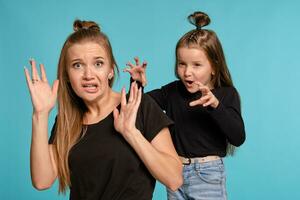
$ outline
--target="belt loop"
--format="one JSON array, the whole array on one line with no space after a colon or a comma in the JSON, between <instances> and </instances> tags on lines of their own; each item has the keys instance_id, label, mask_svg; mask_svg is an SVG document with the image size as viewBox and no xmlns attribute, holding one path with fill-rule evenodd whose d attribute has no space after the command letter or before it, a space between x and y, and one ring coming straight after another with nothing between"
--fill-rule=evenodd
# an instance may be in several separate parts
<instances>
[{"instance_id":1,"label":"belt loop","mask_svg":"<svg viewBox=\"0 0 300 200\"><path fill-rule=\"evenodd\" d=\"M188 161L188 163L182 163L185 165L190 165L191 163L191 158L186 158Z\"/></svg>"}]
</instances>

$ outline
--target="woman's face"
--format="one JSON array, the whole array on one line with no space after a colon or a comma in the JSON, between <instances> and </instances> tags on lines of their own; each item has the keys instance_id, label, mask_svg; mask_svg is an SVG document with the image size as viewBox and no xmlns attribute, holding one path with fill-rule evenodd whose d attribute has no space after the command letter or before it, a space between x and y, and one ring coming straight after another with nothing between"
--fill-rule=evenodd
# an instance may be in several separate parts
<instances>
[{"instance_id":1,"label":"woman's face","mask_svg":"<svg viewBox=\"0 0 300 200\"><path fill-rule=\"evenodd\" d=\"M67 54L67 71L70 83L75 93L87 103L91 103L96 102L103 97L108 94L111 90L109 84L109 80L114 76L113 69L112 64L111 64L107 53L105 49L95 42L85 42L81 43L75 44L68 49Z\"/></svg>"},{"instance_id":2,"label":"woman's face","mask_svg":"<svg viewBox=\"0 0 300 200\"><path fill-rule=\"evenodd\" d=\"M212 74L214 74L215 73L206 55L203 50L196 48L192 48L182 47L177 49L177 73L179 77L185 86L187 90L191 93L195 93L195 92L199 91L199 86L194 82L198 81L212 89L214 87L211 83Z\"/></svg>"}]
</instances>

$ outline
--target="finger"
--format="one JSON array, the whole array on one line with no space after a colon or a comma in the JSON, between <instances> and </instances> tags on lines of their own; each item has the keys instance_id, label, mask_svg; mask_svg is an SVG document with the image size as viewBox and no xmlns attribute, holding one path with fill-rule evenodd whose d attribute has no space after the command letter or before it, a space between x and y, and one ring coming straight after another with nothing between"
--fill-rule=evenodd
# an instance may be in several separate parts
<instances>
[{"instance_id":1,"label":"finger","mask_svg":"<svg viewBox=\"0 0 300 200\"><path fill-rule=\"evenodd\" d=\"M126 107L127 102L126 101L126 91L124 86L121 91L121 107L122 109L125 105Z\"/></svg>"},{"instance_id":2,"label":"finger","mask_svg":"<svg viewBox=\"0 0 300 200\"><path fill-rule=\"evenodd\" d=\"M202 104L208 101L212 98L210 95L207 95L202 97L198 100L200 100Z\"/></svg>"},{"instance_id":3,"label":"finger","mask_svg":"<svg viewBox=\"0 0 300 200\"><path fill-rule=\"evenodd\" d=\"M142 84L144 88L147 84L147 80L145 74L141 74Z\"/></svg>"},{"instance_id":4,"label":"finger","mask_svg":"<svg viewBox=\"0 0 300 200\"><path fill-rule=\"evenodd\" d=\"M130 75L131 76L135 75L134 74L134 73L133 69L129 68L125 68L124 67L123 72L128 72Z\"/></svg>"},{"instance_id":5,"label":"finger","mask_svg":"<svg viewBox=\"0 0 300 200\"><path fill-rule=\"evenodd\" d=\"M43 64L40 64L40 68L42 81L46 82L49 80L47 80L45 68Z\"/></svg>"},{"instance_id":6,"label":"finger","mask_svg":"<svg viewBox=\"0 0 300 200\"><path fill-rule=\"evenodd\" d=\"M147 62L145 60L142 65L142 68L146 69L147 65Z\"/></svg>"},{"instance_id":7,"label":"finger","mask_svg":"<svg viewBox=\"0 0 300 200\"><path fill-rule=\"evenodd\" d=\"M210 89L206 86L200 86L199 89L201 92L203 96L204 96L210 93Z\"/></svg>"},{"instance_id":8,"label":"finger","mask_svg":"<svg viewBox=\"0 0 300 200\"><path fill-rule=\"evenodd\" d=\"M55 80L52 87L52 93L55 95L55 99L57 97L59 82L59 80Z\"/></svg>"},{"instance_id":9,"label":"finger","mask_svg":"<svg viewBox=\"0 0 300 200\"><path fill-rule=\"evenodd\" d=\"M203 92L206 93L207 91L208 89L209 91L209 88L201 82L199 81L195 81L194 84L196 84L199 89L199 92L200 90L203 94Z\"/></svg>"},{"instance_id":10,"label":"finger","mask_svg":"<svg viewBox=\"0 0 300 200\"><path fill-rule=\"evenodd\" d=\"M131 85L130 89L130 93L128 101L128 103L132 103L134 99L134 91L135 93L134 89L134 85L136 84L135 80Z\"/></svg>"},{"instance_id":11,"label":"finger","mask_svg":"<svg viewBox=\"0 0 300 200\"><path fill-rule=\"evenodd\" d=\"M116 107L113 111L113 114L114 120L118 120L119 116L119 112L117 108Z\"/></svg>"},{"instance_id":12,"label":"finger","mask_svg":"<svg viewBox=\"0 0 300 200\"><path fill-rule=\"evenodd\" d=\"M123 72L129 72L130 73L131 72L131 68L127 67L123 69Z\"/></svg>"},{"instance_id":13,"label":"finger","mask_svg":"<svg viewBox=\"0 0 300 200\"><path fill-rule=\"evenodd\" d=\"M214 98L211 99L202 105L205 107L211 105L213 102L214 104L215 99L214 101Z\"/></svg>"},{"instance_id":14,"label":"finger","mask_svg":"<svg viewBox=\"0 0 300 200\"><path fill-rule=\"evenodd\" d=\"M25 66L24 69L24 70L27 84L29 88L30 90L32 86L32 83L29 71Z\"/></svg>"},{"instance_id":15,"label":"finger","mask_svg":"<svg viewBox=\"0 0 300 200\"><path fill-rule=\"evenodd\" d=\"M206 96L202 96L201 98L191 102L190 103L189 105L191 106L202 105L206 102L212 97L208 95Z\"/></svg>"},{"instance_id":16,"label":"finger","mask_svg":"<svg viewBox=\"0 0 300 200\"><path fill-rule=\"evenodd\" d=\"M134 59L136 63L136 66L140 66L140 62L138 57L135 57Z\"/></svg>"},{"instance_id":17,"label":"finger","mask_svg":"<svg viewBox=\"0 0 300 200\"><path fill-rule=\"evenodd\" d=\"M134 88L134 93L133 104L135 104L137 100L138 96L138 86L136 82L133 88Z\"/></svg>"},{"instance_id":18,"label":"finger","mask_svg":"<svg viewBox=\"0 0 300 200\"><path fill-rule=\"evenodd\" d=\"M202 103L200 99L193 101L188 104L191 106L202 105Z\"/></svg>"},{"instance_id":19,"label":"finger","mask_svg":"<svg viewBox=\"0 0 300 200\"><path fill-rule=\"evenodd\" d=\"M202 82L198 81L193 82L199 87L205 86Z\"/></svg>"},{"instance_id":20,"label":"finger","mask_svg":"<svg viewBox=\"0 0 300 200\"><path fill-rule=\"evenodd\" d=\"M34 59L30 59L31 68L32 72L32 80L35 81L33 80L38 80L39 82L40 78L36 67L36 63Z\"/></svg>"},{"instance_id":21,"label":"finger","mask_svg":"<svg viewBox=\"0 0 300 200\"><path fill-rule=\"evenodd\" d=\"M139 107L142 97L142 90L140 87L138 90L137 100L136 104L137 108Z\"/></svg>"},{"instance_id":22,"label":"finger","mask_svg":"<svg viewBox=\"0 0 300 200\"><path fill-rule=\"evenodd\" d=\"M128 66L131 68L134 68L136 66L134 65L130 62L129 62L125 65Z\"/></svg>"}]
</instances>

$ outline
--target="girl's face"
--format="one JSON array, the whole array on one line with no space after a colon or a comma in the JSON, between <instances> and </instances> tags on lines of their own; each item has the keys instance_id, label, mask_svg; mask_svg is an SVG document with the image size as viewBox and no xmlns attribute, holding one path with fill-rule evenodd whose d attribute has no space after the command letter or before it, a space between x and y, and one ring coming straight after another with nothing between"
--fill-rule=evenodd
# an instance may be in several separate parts
<instances>
[{"instance_id":1,"label":"girl's face","mask_svg":"<svg viewBox=\"0 0 300 200\"><path fill-rule=\"evenodd\" d=\"M213 86L211 82L212 75L215 73L206 55L203 50L196 48L179 47L177 51L177 73L179 77L185 86L187 90L191 93L195 93L195 92L199 91L199 86L194 82L198 81L212 89L214 87Z\"/></svg>"},{"instance_id":2,"label":"girl's face","mask_svg":"<svg viewBox=\"0 0 300 200\"><path fill-rule=\"evenodd\" d=\"M68 49L67 54L67 71L70 83L75 93L86 103L90 103L95 102L104 96L109 94L108 93L111 89L109 85L109 81L113 76L113 67L112 67L107 53L105 49L101 47L98 43L92 42L84 42L82 43L74 44Z\"/></svg>"}]
</instances>

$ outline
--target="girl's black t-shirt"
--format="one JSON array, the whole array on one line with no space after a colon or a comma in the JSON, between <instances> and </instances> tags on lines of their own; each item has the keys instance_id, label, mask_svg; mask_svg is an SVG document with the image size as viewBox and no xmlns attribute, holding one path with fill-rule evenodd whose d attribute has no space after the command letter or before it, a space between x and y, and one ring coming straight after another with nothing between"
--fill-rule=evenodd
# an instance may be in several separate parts
<instances>
[{"instance_id":1,"label":"girl's black t-shirt","mask_svg":"<svg viewBox=\"0 0 300 200\"><path fill-rule=\"evenodd\" d=\"M200 105L192 107L188 105L190 102L200 98L201 92L189 93L181 81L177 80L166 85L158 89L153 90L147 93L151 96L166 113L174 123L174 126L170 127L170 130L175 148L178 154L182 156L191 158L196 157L203 157L211 155L217 155L221 157L226 156L226 152L227 144L229 143L235 146L240 146L245 140L245 134L244 123L241 115L240 100L237 90L233 87L221 87L213 89L212 92L220 102L217 108L208 107L204 107Z\"/></svg>"},{"instance_id":2,"label":"girl's black t-shirt","mask_svg":"<svg viewBox=\"0 0 300 200\"><path fill-rule=\"evenodd\" d=\"M113 115L111 112L106 118L97 123L93 124L87 126L86 134L70 149L68 162L69 163L71 183L70 190L70 199L75 200L147 200L151 199L155 185L155 180L145 166L132 147L126 141L121 134L116 131L114 127L114 120ZM136 122L136 126L149 142L164 128L172 124L172 122L162 111L152 98L144 94L138 112ZM55 135L55 125L54 123L49 141L50 145L53 142Z\"/></svg>"}]
</instances>

